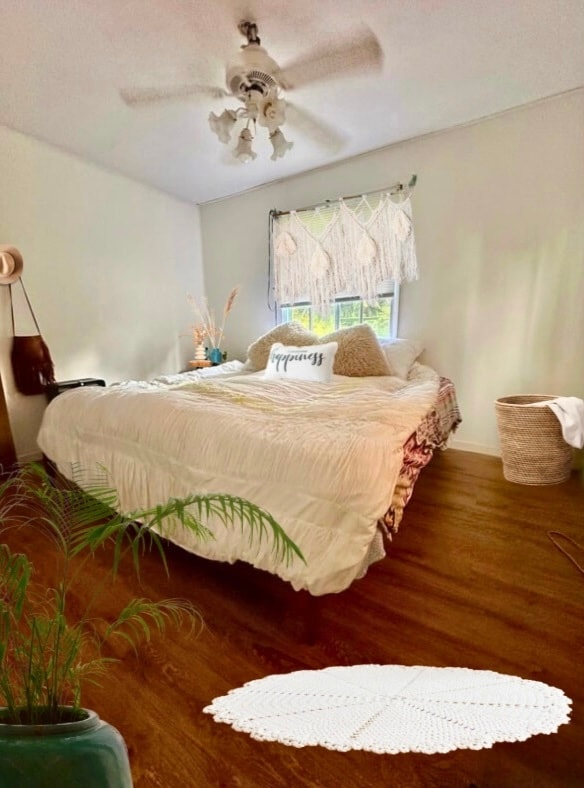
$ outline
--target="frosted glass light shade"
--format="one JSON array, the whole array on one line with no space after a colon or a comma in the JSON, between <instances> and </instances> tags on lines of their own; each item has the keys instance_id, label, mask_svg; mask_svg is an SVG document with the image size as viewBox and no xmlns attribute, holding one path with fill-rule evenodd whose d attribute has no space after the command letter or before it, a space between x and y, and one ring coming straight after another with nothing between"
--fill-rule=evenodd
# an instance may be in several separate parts
<instances>
[{"instance_id":1,"label":"frosted glass light shade","mask_svg":"<svg viewBox=\"0 0 584 788\"><path fill-rule=\"evenodd\" d=\"M209 124L212 131L216 134L220 141L226 144L230 141L232 129L237 120L236 113L232 110L224 110L220 117L213 112L211 112L209 116Z\"/></svg>"},{"instance_id":2,"label":"frosted glass light shade","mask_svg":"<svg viewBox=\"0 0 584 788\"><path fill-rule=\"evenodd\" d=\"M293 147L293 143L286 140L280 129L276 129L276 131L269 135L273 148L273 152L270 158L274 161L284 156L286 152Z\"/></svg>"},{"instance_id":3,"label":"frosted glass light shade","mask_svg":"<svg viewBox=\"0 0 584 788\"><path fill-rule=\"evenodd\" d=\"M252 136L250 130L245 127L240 134L237 146L234 151L234 156L243 163L247 163L255 159L257 155L252 148Z\"/></svg>"}]
</instances>

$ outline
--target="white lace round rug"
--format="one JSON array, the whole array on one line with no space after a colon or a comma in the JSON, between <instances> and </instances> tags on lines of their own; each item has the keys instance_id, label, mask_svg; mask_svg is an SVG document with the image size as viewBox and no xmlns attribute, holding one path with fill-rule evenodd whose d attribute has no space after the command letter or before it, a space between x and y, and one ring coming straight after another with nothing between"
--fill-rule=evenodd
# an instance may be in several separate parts
<instances>
[{"instance_id":1,"label":"white lace round rug","mask_svg":"<svg viewBox=\"0 0 584 788\"><path fill-rule=\"evenodd\" d=\"M442 753L457 749L479 749L491 747L493 743L523 741L535 734L555 733L560 725L569 722L571 701L561 690L543 683L484 670L369 664L302 671L270 676L250 682L214 700L203 710L219 722L223 722L260 740L274 741L298 747L317 745L338 751L359 750L393 754L403 752Z\"/></svg>"}]
</instances>

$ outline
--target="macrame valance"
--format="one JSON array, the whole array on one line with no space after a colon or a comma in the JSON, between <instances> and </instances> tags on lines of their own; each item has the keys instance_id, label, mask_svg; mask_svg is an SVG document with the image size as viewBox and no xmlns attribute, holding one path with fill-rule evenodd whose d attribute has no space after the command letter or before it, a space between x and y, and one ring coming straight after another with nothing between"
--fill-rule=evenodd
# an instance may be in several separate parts
<instances>
[{"instance_id":1,"label":"macrame valance","mask_svg":"<svg viewBox=\"0 0 584 788\"><path fill-rule=\"evenodd\" d=\"M418 274L411 204L409 196L398 203L393 200L390 193L379 194L343 199L307 210L273 214L272 241L275 299L281 305L309 301L318 311L325 312L333 300L340 295L357 296L368 302L374 302L384 282L392 281L401 282L416 279Z\"/></svg>"}]
</instances>

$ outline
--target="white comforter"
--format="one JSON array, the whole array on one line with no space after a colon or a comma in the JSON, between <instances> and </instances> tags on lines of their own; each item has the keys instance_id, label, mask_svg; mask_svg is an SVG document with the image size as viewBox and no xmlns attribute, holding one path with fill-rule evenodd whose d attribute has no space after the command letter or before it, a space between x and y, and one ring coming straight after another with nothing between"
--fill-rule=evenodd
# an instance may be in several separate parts
<instances>
[{"instance_id":1,"label":"white comforter","mask_svg":"<svg viewBox=\"0 0 584 788\"><path fill-rule=\"evenodd\" d=\"M245 560L317 595L341 591L364 572L379 519L388 510L402 461L402 445L437 399L438 377L434 371L417 363L407 384L394 377L350 378L335 376L332 384L263 380L263 373L204 376L190 374L148 382L128 382L114 386L77 388L59 396L47 407L38 438L39 446L65 476L71 477L73 464L94 472L97 463L107 469L126 512L194 492L222 492L247 498L271 513L303 552L307 565L296 559L289 565L277 561L268 542L249 544L248 534L211 523L216 538L202 543L181 528L168 537L193 553L223 561Z\"/></svg>"}]
</instances>

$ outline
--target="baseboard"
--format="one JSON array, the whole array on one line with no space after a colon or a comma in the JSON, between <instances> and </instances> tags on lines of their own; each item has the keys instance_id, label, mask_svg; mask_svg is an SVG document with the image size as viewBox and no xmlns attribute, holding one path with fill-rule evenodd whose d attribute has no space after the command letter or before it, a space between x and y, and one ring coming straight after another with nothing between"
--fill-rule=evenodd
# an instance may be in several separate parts
<instances>
[{"instance_id":1,"label":"baseboard","mask_svg":"<svg viewBox=\"0 0 584 788\"><path fill-rule=\"evenodd\" d=\"M499 457L501 456L500 451L497 447L488 446L476 443L458 440L456 438L452 438L448 444L449 448L476 453Z\"/></svg>"}]
</instances>

